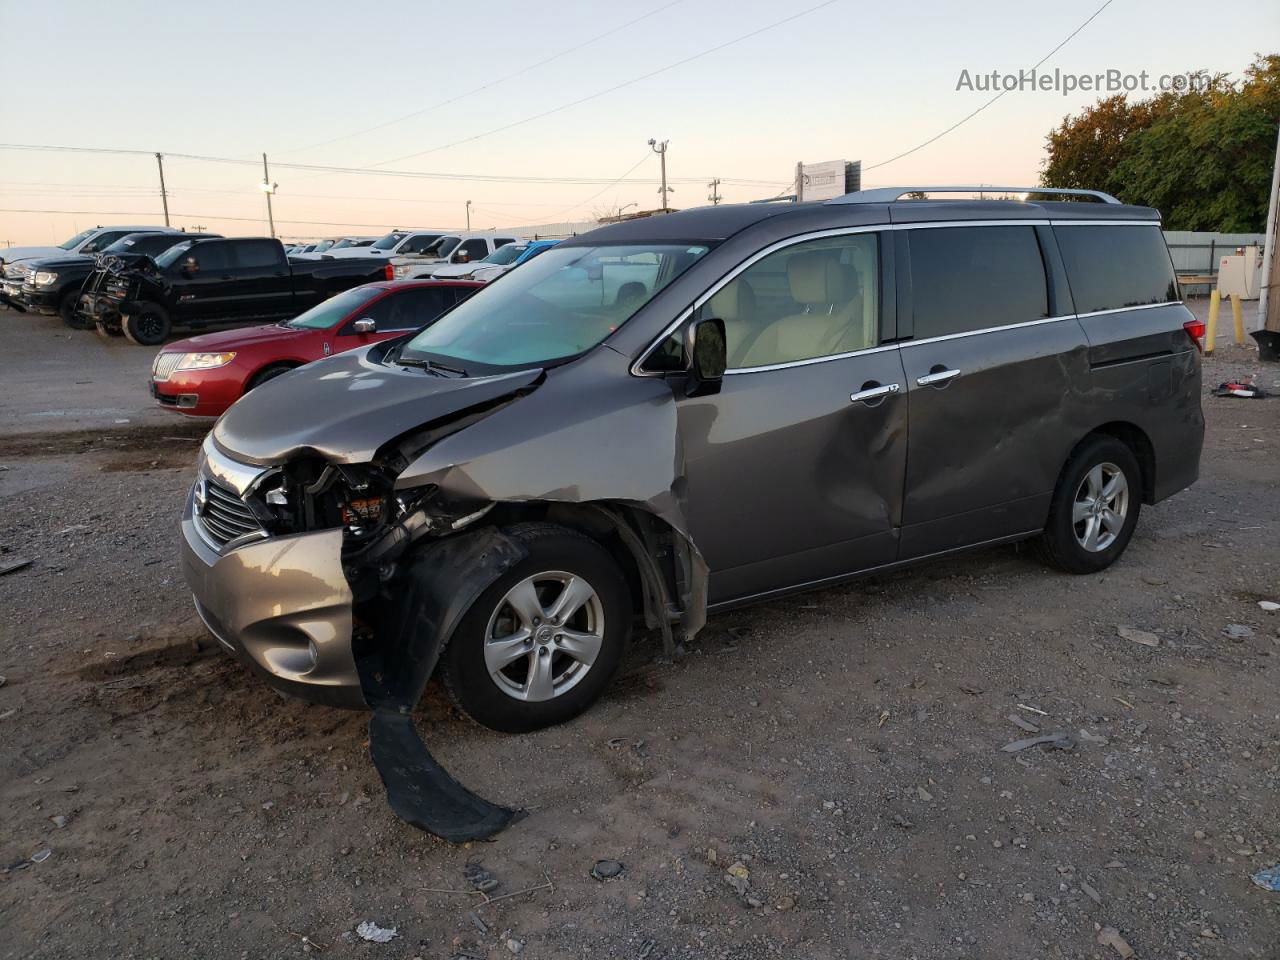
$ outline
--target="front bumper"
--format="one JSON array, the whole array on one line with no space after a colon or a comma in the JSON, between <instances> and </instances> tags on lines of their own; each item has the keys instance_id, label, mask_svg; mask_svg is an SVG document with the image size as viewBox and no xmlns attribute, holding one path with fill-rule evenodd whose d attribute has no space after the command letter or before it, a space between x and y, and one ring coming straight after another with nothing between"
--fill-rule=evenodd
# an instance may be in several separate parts
<instances>
[{"instance_id":1,"label":"front bumper","mask_svg":"<svg viewBox=\"0 0 1280 960\"><path fill-rule=\"evenodd\" d=\"M78 306L79 312L91 321L112 324L118 322L124 302L112 297L101 294L85 294L80 297Z\"/></svg>"},{"instance_id":2,"label":"front bumper","mask_svg":"<svg viewBox=\"0 0 1280 960\"><path fill-rule=\"evenodd\" d=\"M237 366L229 364L227 367L194 371L175 371L163 380L148 377L148 388L153 398L160 407L196 417L218 417L243 395L248 373Z\"/></svg>"},{"instance_id":3,"label":"front bumper","mask_svg":"<svg viewBox=\"0 0 1280 960\"><path fill-rule=\"evenodd\" d=\"M194 516L194 496L188 496L181 523L181 567L201 619L224 648L276 689L313 702L354 709L366 708L352 651L353 597L341 564L342 531L338 529L260 540L220 552L202 536Z\"/></svg>"},{"instance_id":4,"label":"front bumper","mask_svg":"<svg viewBox=\"0 0 1280 960\"><path fill-rule=\"evenodd\" d=\"M47 291L29 284L23 284L20 289L19 297L26 309L45 315L57 315L59 296L55 293Z\"/></svg>"},{"instance_id":5,"label":"front bumper","mask_svg":"<svg viewBox=\"0 0 1280 960\"><path fill-rule=\"evenodd\" d=\"M21 281L5 280L0 282L0 301L19 310L25 311L27 308L22 298L22 285Z\"/></svg>"}]
</instances>

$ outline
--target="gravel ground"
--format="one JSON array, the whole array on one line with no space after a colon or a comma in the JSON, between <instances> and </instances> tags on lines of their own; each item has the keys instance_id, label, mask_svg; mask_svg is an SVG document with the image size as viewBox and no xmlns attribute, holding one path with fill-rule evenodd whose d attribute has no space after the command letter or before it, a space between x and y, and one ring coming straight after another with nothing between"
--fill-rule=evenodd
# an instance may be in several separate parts
<instances>
[{"instance_id":1,"label":"gravel ground","mask_svg":"<svg viewBox=\"0 0 1280 960\"><path fill-rule=\"evenodd\" d=\"M363 716L281 699L208 644L174 566L175 520L202 427L177 420L43 436L21 422L0 436L0 569L22 556L35 561L0 580L0 957L217 958L580 958L1118 958L1117 936L1142 958L1275 958L1280 937L1280 896L1252 885L1250 874L1280 861L1280 617L1257 602L1280 599L1280 402L1205 398L1209 429L1200 483L1144 513L1127 556L1104 575L1071 578L1043 569L1026 549L1002 548L714 618L679 663L663 663L653 640L639 640L611 694L575 723L524 737L499 736L462 720L433 687L420 718L425 737L444 766L483 795L530 812L495 841L453 848L399 822L387 808L367 751ZM1259 365L1253 351L1220 344L1205 383L1256 372L1263 387L1280 387L1280 367ZM1000 750L1033 731L1072 735L1074 750ZM398 930L388 944L365 943L353 932L363 920ZM466 872L478 864L500 883L486 895L474 892ZM590 870L602 858L622 863L620 876L597 881ZM1119 627L1154 634L1154 647L1120 635Z\"/></svg>"}]
</instances>

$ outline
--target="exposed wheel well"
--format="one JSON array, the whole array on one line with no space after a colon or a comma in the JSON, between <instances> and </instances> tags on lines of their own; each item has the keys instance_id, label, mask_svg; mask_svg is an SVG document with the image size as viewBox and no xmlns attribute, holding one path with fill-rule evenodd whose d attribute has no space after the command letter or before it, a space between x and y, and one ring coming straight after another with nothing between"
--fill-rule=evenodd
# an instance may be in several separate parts
<instances>
[{"instance_id":1,"label":"exposed wheel well","mask_svg":"<svg viewBox=\"0 0 1280 960\"><path fill-rule=\"evenodd\" d=\"M276 371L283 371L295 369L304 364L292 361L278 361L266 365L258 369L246 380L243 393L247 393L266 379L268 374L272 374Z\"/></svg>"},{"instance_id":2,"label":"exposed wheel well","mask_svg":"<svg viewBox=\"0 0 1280 960\"><path fill-rule=\"evenodd\" d=\"M1111 436L1126 444L1134 453L1142 473L1142 499L1145 504L1154 504L1155 481L1157 468L1153 446L1147 434L1139 427L1129 422L1116 421L1099 426L1079 442L1083 443L1090 436L1098 435Z\"/></svg>"}]
</instances>

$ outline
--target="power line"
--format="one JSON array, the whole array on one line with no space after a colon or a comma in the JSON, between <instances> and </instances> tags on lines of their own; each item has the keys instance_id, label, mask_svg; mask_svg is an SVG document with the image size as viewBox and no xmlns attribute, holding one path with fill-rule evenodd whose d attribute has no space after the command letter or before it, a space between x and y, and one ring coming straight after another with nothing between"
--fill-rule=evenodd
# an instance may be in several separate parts
<instances>
[{"instance_id":1,"label":"power line","mask_svg":"<svg viewBox=\"0 0 1280 960\"><path fill-rule=\"evenodd\" d=\"M382 123L311 145L279 152L287 154L312 150L389 127L417 117L472 96L568 55L658 14L677 4L682 0L671 0L664 5L571 47L461 94Z\"/></svg>"},{"instance_id":2,"label":"power line","mask_svg":"<svg viewBox=\"0 0 1280 960\"><path fill-rule=\"evenodd\" d=\"M552 216L551 222L557 222L570 213L589 203L624 181L627 176L644 163L649 160L649 154L644 154L637 163L630 168L620 177L590 197L566 209L560 213Z\"/></svg>"},{"instance_id":3,"label":"power line","mask_svg":"<svg viewBox=\"0 0 1280 960\"><path fill-rule=\"evenodd\" d=\"M469 174L392 170L303 163L273 162L274 167L297 170L452 181L481 182L590 185L613 182L605 178L593 177ZM124 155L154 157L155 150L107 148L42 144L22 144L0 143L0 149L23 151ZM260 166L261 160L161 151L165 158L256 167ZM759 179L723 177L722 183L748 186L770 186L777 182ZM671 183L705 183L706 177L669 178ZM655 184L660 181L656 178L637 178L634 183ZM838 0L826 0L831 4Z\"/></svg>"},{"instance_id":4,"label":"power line","mask_svg":"<svg viewBox=\"0 0 1280 960\"><path fill-rule=\"evenodd\" d=\"M23 214L47 214L81 216L157 216L156 211L101 211L0 208L0 212ZM177 217L261 223L263 217L239 217L216 213L195 214L176 212L171 212L171 216ZM385 224L367 223L355 223L301 220L279 220L275 222L302 225L350 227L374 227L385 230Z\"/></svg>"},{"instance_id":5,"label":"power line","mask_svg":"<svg viewBox=\"0 0 1280 960\"><path fill-rule=\"evenodd\" d=\"M927 147L961 126L985 110L1008 93L1008 89L1002 89L988 101L963 118L927 140L912 148L883 161L863 166L863 172L887 165ZM1107 0L1095 12L1062 41L1029 69L1035 70L1048 60L1103 12L1114 0Z\"/></svg>"},{"instance_id":6,"label":"power line","mask_svg":"<svg viewBox=\"0 0 1280 960\"><path fill-rule=\"evenodd\" d=\"M554 114L593 100L689 63L806 16L835 3L840 0L822 0L824 1L806 9L667 65L586 96L519 120L508 123L485 132L431 148L372 164L376 167L399 162L475 141ZM702 183L707 178L698 178Z\"/></svg>"}]
</instances>

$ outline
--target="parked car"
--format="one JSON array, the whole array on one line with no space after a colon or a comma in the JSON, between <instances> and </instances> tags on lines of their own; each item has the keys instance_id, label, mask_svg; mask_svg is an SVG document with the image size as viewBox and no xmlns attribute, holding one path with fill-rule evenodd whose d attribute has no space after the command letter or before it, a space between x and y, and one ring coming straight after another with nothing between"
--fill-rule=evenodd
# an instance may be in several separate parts
<instances>
[{"instance_id":1,"label":"parked car","mask_svg":"<svg viewBox=\"0 0 1280 960\"><path fill-rule=\"evenodd\" d=\"M156 356L152 368L150 391L160 406L194 416L217 417L252 388L314 360L403 335L426 326L482 285L470 282L398 281L368 284L343 291L295 317L277 324L213 332L169 343Z\"/></svg>"},{"instance_id":2,"label":"parked car","mask_svg":"<svg viewBox=\"0 0 1280 960\"><path fill-rule=\"evenodd\" d=\"M418 256L435 244L445 232L441 230L397 230L389 233L370 244L343 248L329 251L329 255L336 257L379 257Z\"/></svg>"},{"instance_id":3,"label":"parked car","mask_svg":"<svg viewBox=\"0 0 1280 960\"><path fill-rule=\"evenodd\" d=\"M500 247L488 256L476 263L458 264L450 264L437 268L431 276L436 279L472 279L488 282L508 271L556 245L559 241L517 241Z\"/></svg>"},{"instance_id":4,"label":"parked car","mask_svg":"<svg viewBox=\"0 0 1280 960\"><path fill-rule=\"evenodd\" d=\"M96 254L25 261L21 285L13 294L25 310L51 316L59 315L68 326L81 329L85 324L78 312L78 302L86 280L110 259L119 265L137 265L147 258L157 256L173 246L187 240L220 238L219 234L194 234L171 232L139 232L125 235Z\"/></svg>"},{"instance_id":5,"label":"parked car","mask_svg":"<svg viewBox=\"0 0 1280 960\"><path fill-rule=\"evenodd\" d=\"M23 309L17 288L21 286L26 261L46 258L96 254L126 235L138 232L163 232L179 234L179 229L162 226L98 226L80 232L60 245L0 248L0 300L19 310Z\"/></svg>"},{"instance_id":6,"label":"parked car","mask_svg":"<svg viewBox=\"0 0 1280 960\"><path fill-rule=\"evenodd\" d=\"M429 278L442 264L466 264L481 260L502 246L514 242L516 237L489 233L463 233L441 235L433 244L419 254L402 254L392 258L396 278Z\"/></svg>"},{"instance_id":7,"label":"parked car","mask_svg":"<svg viewBox=\"0 0 1280 960\"><path fill-rule=\"evenodd\" d=\"M374 708L369 741L398 814L451 838L487 836L511 818L439 774L407 719L432 673L476 721L500 731L528 731L572 718L599 697L619 665L634 621L660 632L669 649L718 612L986 546L1035 538L1046 560L1067 573L1098 573L1124 554L1144 504L1157 503L1196 481L1203 435L1200 359L1204 326L1183 306L1156 210L1107 202L897 200L917 187L856 193L820 204L722 205L615 224L566 241L466 300L421 333L321 360L248 393L210 431L181 520L182 566L200 615L225 646L277 688L319 701ZM412 768L417 800L398 786Z\"/></svg>"},{"instance_id":8,"label":"parked car","mask_svg":"<svg viewBox=\"0 0 1280 960\"><path fill-rule=\"evenodd\" d=\"M286 258L280 241L267 238L188 240L141 264L106 264L86 282L78 311L107 335L117 330L138 345L157 345L167 339L174 324L200 327L289 318L347 288L390 277L390 265L355 260L310 262Z\"/></svg>"}]
</instances>

